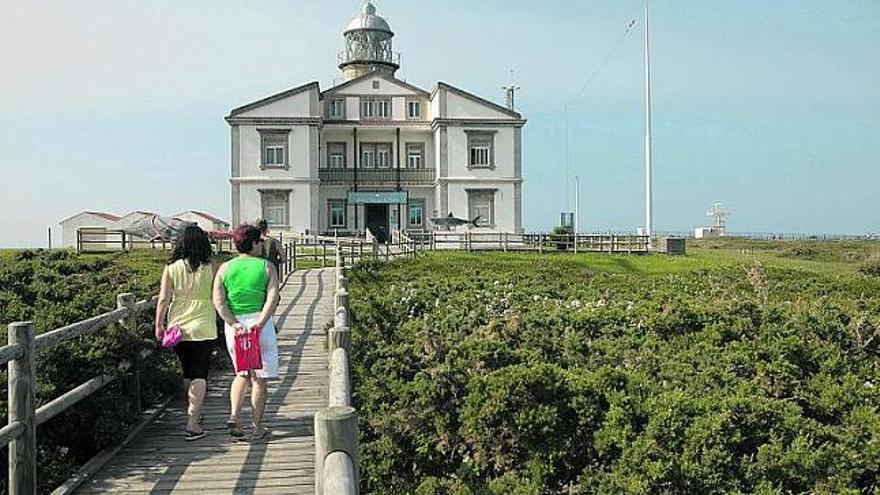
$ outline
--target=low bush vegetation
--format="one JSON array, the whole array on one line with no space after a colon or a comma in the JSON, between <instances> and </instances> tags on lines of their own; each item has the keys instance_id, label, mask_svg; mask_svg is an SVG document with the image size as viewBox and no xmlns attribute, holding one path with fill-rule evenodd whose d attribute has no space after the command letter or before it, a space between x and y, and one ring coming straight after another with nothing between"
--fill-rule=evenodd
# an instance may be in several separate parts
<instances>
[{"instance_id":1,"label":"low bush vegetation","mask_svg":"<svg viewBox=\"0 0 880 495\"><path fill-rule=\"evenodd\" d=\"M39 334L115 309L117 293L134 292L141 300L158 293L159 276L168 253L152 251L110 255L80 255L70 251L51 251L5 251L0 254L0 318L0 338L5 345L8 322L32 319ZM120 441L130 423L138 419L132 415L124 382L116 381L38 428L38 478L42 494L50 491L102 448ZM93 335L67 341L41 351L37 357L37 406L54 399L90 378L114 369L119 362L132 356L135 350L153 345L151 325L146 326L136 339L122 332L118 326L114 325ZM147 364L142 378L143 406L149 405L178 386L179 373L172 353L159 352ZM7 397L7 379L4 365L0 383L0 396ZM0 423L7 423L7 401L0 402ZM0 460L0 471L7 473L7 454L4 448ZM2 493L6 493L7 476L3 476ZM145 315L142 322L152 321L152 315Z\"/></svg>"},{"instance_id":2,"label":"low bush vegetation","mask_svg":"<svg viewBox=\"0 0 880 495\"><path fill-rule=\"evenodd\" d=\"M862 274L873 277L880 277L880 253L877 253L866 259L859 265L859 270Z\"/></svg>"},{"instance_id":3,"label":"low bush vegetation","mask_svg":"<svg viewBox=\"0 0 880 495\"><path fill-rule=\"evenodd\" d=\"M690 246L688 257L437 253L389 263L364 263L351 271L354 401L361 414L362 483L365 493L469 494L876 493L880 468L880 280L857 273L858 262L872 246L813 243L808 252L754 242L751 249L715 242Z\"/></svg>"}]
</instances>

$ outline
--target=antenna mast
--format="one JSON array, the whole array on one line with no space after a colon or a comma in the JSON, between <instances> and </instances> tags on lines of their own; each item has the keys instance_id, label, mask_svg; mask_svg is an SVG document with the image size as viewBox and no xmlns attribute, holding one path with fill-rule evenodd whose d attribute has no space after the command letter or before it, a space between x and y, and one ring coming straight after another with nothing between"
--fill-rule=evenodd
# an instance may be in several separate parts
<instances>
[{"instance_id":1,"label":"antenna mast","mask_svg":"<svg viewBox=\"0 0 880 495\"><path fill-rule=\"evenodd\" d=\"M730 214L730 210L725 204L718 202L720 203L714 203L709 209L706 214L712 218L712 228L718 236L726 236L726 222L727 218Z\"/></svg>"}]
</instances>

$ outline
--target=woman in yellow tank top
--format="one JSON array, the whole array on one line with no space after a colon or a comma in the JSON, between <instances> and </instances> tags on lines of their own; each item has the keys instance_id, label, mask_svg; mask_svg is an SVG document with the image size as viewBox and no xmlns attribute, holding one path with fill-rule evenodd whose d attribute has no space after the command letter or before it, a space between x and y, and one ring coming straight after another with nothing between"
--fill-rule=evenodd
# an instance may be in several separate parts
<instances>
[{"instance_id":1,"label":"woman in yellow tank top","mask_svg":"<svg viewBox=\"0 0 880 495\"><path fill-rule=\"evenodd\" d=\"M186 430L186 441L197 440L206 436L199 419L206 391L206 384L210 367L210 359L217 334L216 315L212 301L213 271L211 263L212 249L207 235L197 226L187 226L178 238L169 261L162 274L160 294L156 312L155 325L156 338L160 340L168 326L177 325L181 328L182 340L173 348L181 363L188 396L188 420Z\"/></svg>"}]
</instances>

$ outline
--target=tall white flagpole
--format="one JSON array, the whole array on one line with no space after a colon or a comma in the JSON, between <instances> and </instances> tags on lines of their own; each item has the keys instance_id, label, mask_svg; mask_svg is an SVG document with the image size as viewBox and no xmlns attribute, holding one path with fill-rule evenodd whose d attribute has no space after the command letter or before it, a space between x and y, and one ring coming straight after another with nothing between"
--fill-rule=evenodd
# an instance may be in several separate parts
<instances>
[{"instance_id":1,"label":"tall white flagpole","mask_svg":"<svg viewBox=\"0 0 880 495\"><path fill-rule=\"evenodd\" d=\"M652 232L653 215L652 208L652 164L651 111L650 72L649 28L649 19L648 0L645 0L645 18L644 41L645 81L645 116L646 120L645 125L645 212L646 216L645 223L646 235L651 236Z\"/></svg>"}]
</instances>

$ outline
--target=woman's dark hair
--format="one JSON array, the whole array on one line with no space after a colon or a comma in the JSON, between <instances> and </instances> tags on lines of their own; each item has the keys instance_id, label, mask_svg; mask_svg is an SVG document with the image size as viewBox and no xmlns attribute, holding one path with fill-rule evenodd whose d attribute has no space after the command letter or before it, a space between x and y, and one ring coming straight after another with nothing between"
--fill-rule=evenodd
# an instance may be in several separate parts
<instances>
[{"instance_id":1,"label":"woman's dark hair","mask_svg":"<svg viewBox=\"0 0 880 495\"><path fill-rule=\"evenodd\" d=\"M256 226L257 226L261 233L268 233L268 224L266 220L262 219L258 221Z\"/></svg>"},{"instance_id":2,"label":"woman's dark hair","mask_svg":"<svg viewBox=\"0 0 880 495\"><path fill-rule=\"evenodd\" d=\"M252 250L255 243L261 240L261 233L258 227L250 224L241 224L233 231L233 238L236 248L239 253L248 253Z\"/></svg>"},{"instance_id":3,"label":"woman's dark hair","mask_svg":"<svg viewBox=\"0 0 880 495\"><path fill-rule=\"evenodd\" d=\"M201 265L210 263L213 251L210 241L204 231L196 225L188 225L178 237L176 241L170 257L169 264L181 259L185 259L189 264L193 271L196 271Z\"/></svg>"}]
</instances>

